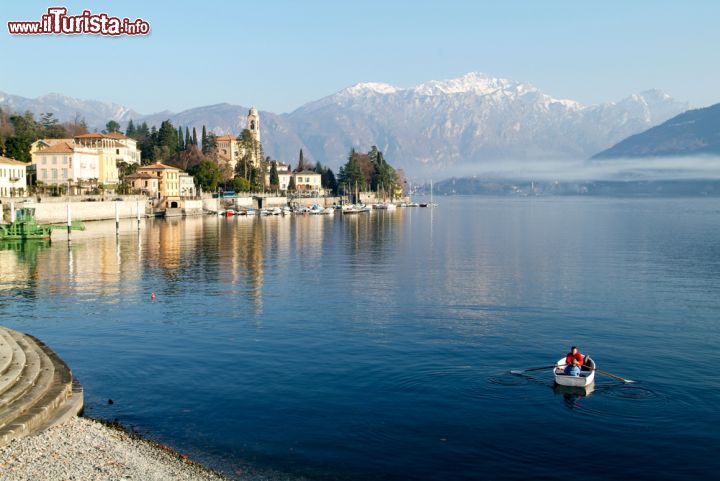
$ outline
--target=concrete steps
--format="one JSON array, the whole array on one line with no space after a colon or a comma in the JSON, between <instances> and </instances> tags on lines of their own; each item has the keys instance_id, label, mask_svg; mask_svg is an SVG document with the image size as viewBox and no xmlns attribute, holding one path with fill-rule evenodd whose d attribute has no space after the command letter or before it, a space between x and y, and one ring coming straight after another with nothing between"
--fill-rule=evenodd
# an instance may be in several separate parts
<instances>
[{"instance_id":1,"label":"concrete steps","mask_svg":"<svg viewBox=\"0 0 720 481\"><path fill-rule=\"evenodd\" d=\"M83 392L79 382L73 379L71 370L48 346L32 336L0 327L0 447L17 438L30 435L62 422L70 417L77 415L83 408Z\"/></svg>"}]
</instances>

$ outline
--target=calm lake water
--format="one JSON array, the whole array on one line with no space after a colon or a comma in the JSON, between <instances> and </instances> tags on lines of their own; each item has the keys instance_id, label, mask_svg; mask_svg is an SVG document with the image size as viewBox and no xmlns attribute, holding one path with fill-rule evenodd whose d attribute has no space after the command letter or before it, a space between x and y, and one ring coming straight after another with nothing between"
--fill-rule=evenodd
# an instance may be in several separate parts
<instances>
[{"instance_id":1,"label":"calm lake water","mask_svg":"<svg viewBox=\"0 0 720 481\"><path fill-rule=\"evenodd\" d=\"M41 337L69 363L85 387L87 415L118 421L232 475L254 470L310 479L383 480L555 479L581 475L583 479L675 479L706 475L720 469L720 378L715 367L720 361L720 199L662 200L559 198L442 198L437 209L408 209L343 217L201 218L146 221L139 235L132 221L123 222L120 237L114 236L114 223L92 223L68 245L59 231L52 246L0 247L0 323ZM594 357L600 368L640 382L624 385L601 375L588 397L554 391L549 371L514 377L509 370L553 364L573 343Z\"/></svg>"}]
</instances>

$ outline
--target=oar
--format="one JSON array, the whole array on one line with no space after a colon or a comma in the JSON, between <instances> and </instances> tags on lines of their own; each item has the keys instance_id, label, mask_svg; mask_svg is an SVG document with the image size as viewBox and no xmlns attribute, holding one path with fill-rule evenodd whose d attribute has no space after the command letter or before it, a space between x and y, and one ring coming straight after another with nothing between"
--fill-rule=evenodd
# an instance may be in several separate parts
<instances>
[{"instance_id":1,"label":"oar","mask_svg":"<svg viewBox=\"0 0 720 481\"><path fill-rule=\"evenodd\" d=\"M632 380L621 377L608 372L604 371L594 368L591 368L594 370L602 374L622 381L625 383L636 383L637 381Z\"/></svg>"},{"instance_id":2,"label":"oar","mask_svg":"<svg viewBox=\"0 0 720 481\"><path fill-rule=\"evenodd\" d=\"M557 366L555 365L548 365L550 366L545 366L520 370L511 370L510 373L513 374L521 374L525 372L535 371L540 370L549 369Z\"/></svg>"}]
</instances>

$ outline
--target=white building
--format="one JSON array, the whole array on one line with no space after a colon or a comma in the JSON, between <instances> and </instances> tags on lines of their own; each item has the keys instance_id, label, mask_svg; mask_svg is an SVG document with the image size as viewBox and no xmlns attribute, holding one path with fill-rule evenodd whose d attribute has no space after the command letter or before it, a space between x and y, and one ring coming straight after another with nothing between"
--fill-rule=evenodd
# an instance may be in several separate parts
<instances>
[{"instance_id":1,"label":"white building","mask_svg":"<svg viewBox=\"0 0 720 481\"><path fill-rule=\"evenodd\" d=\"M295 181L295 187L298 192L313 192L322 193L321 174L313 171L309 171L298 172L293 174Z\"/></svg>"},{"instance_id":2,"label":"white building","mask_svg":"<svg viewBox=\"0 0 720 481\"><path fill-rule=\"evenodd\" d=\"M27 173L27 165L26 163L0 156L0 197L23 197L28 194L26 177Z\"/></svg>"},{"instance_id":3,"label":"white building","mask_svg":"<svg viewBox=\"0 0 720 481\"><path fill-rule=\"evenodd\" d=\"M179 175L179 185L180 197L196 197L196 188L193 176L192 176L185 172L181 172Z\"/></svg>"},{"instance_id":4,"label":"white building","mask_svg":"<svg viewBox=\"0 0 720 481\"><path fill-rule=\"evenodd\" d=\"M114 160L117 163L122 162L140 165L141 161L141 152L137 148L137 141L120 133L114 132L109 134L93 133L79 135L74 138L75 143L81 146L100 149L102 150L106 158Z\"/></svg>"},{"instance_id":5,"label":"white building","mask_svg":"<svg viewBox=\"0 0 720 481\"><path fill-rule=\"evenodd\" d=\"M278 190L283 191L287 191L290 183L290 180L293 176L290 165L278 162L272 161L275 163L278 175ZM270 170L268 167L268 171L265 175L265 185L270 187Z\"/></svg>"}]
</instances>

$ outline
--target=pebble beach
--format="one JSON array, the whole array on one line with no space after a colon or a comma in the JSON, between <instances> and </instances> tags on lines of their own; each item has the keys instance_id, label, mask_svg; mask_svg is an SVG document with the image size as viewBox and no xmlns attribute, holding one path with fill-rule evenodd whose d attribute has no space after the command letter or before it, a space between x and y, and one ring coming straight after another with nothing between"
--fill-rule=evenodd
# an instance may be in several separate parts
<instances>
[{"instance_id":1,"label":"pebble beach","mask_svg":"<svg viewBox=\"0 0 720 481\"><path fill-rule=\"evenodd\" d=\"M185 457L161 446L132 436L123 431L86 418L75 417L63 424L49 429L37 435L19 439L0 449L0 478L4 481L62 481L66 480L99 481L133 480L152 481L225 481L229 479L189 460Z\"/></svg>"}]
</instances>

